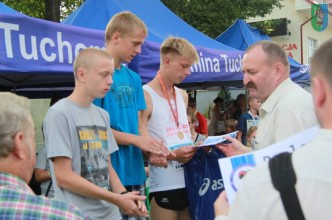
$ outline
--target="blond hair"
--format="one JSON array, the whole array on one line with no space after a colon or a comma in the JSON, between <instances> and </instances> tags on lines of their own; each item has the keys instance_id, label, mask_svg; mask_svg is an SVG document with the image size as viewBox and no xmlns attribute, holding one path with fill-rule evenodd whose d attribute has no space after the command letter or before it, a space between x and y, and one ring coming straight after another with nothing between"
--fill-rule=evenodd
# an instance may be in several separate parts
<instances>
[{"instance_id":1,"label":"blond hair","mask_svg":"<svg viewBox=\"0 0 332 220\"><path fill-rule=\"evenodd\" d=\"M248 103L249 103L253 100L258 99L256 97L249 95L248 98Z\"/></svg>"},{"instance_id":2,"label":"blond hair","mask_svg":"<svg viewBox=\"0 0 332 220\"><path fill-rule=\"evenodd\" d=\"M257 126L252 126L248 129L247 134L247 139L250 138L251 135L256 131L257 131Z\"/></svg>"},{"instance_id":3,"label":"blond hair","mask_svg":"<svg viewBox=\"0 0 332 220\"><path fill-rule=\"evenodd\" d=\"M30 102L27 98L8 92L0 92L0 138L0 158L4 158L8 156L11 151L12 153L13 147L13 139L17 133L21 131L21 132L28 133L29 129L34 129L34 125L31 114L30 107Z\"/></svg>"},{"instance_id":4,"label":"blond hair","mask_svg":"<svg viewBox=\"0 0 332 220\"><path fill-rule=\"evenodd\" d=\"M248 129L246 137L247 142L247 146L249 147L253 147L251 144L251 137L252 139L251 135L256 131L257 131L258 126L257 128L257 126L252 126Z\"/></svg>"},{"instance_id":5,"label":"blond hair","mask_svg":"<svg viewBox=\"0 0 332 220\"><path fill-rule=\"evenodd\" d=\"M77 77L77 72L79 68L86 69L84 70L89 70L93 67L95 58L96 59L98 59L103 57L107 59L113 60L110 54L103 50L95 48L87 48L80 51L75 60L73 65L74 71L74 76L76 81Z\"/></svg>"},{"instance_id":6,"label":"blond hair","mask_svg":"<svg viewBox=\"0 0 332 220\"><path fill-rule=\"evenodd\" d=\"M148 31L146 26L144 22L134 14L128 11L124 11L116 14L111 18L106 28L105 35L105 39L106 43L110 41L114 33L118 32L123 36L125 36L137 30L143 31L147 36L148 32Z\"/></svg>"},{"instance_id":7,"label":"blond hair","mask_svg":"<svg viewBox=\"0 0 332 220\"><path fill-rule=\"evenodd\" d=\"M331 75L332 67L332 61L331 63L332 57L332 39L330 39L320 46L314 54L311 61L311 67L310 72L312 76L313 77L318 74L322 74L327 80L331 88L332 86L332 73Z\"/></svg>"},{"instance_id":8,"label":"blond hair","mask_svg":"<svg viewBox=\"0 0 332 220\"><path fill-rule=\"evenodd\" d=\"M236 119L229 119L225 120L225 125L226 129L227 127L231 129L231 131L235 131L236 130L236 126L238 122Z\"/></svg>"},{"instance_id":9,"label":"blond hair","mask_svg":"<svg viewBox=\"0 0 332 220\"><path fill-rule=\"evenodd\" d=\"M161 62L166 54L174 54L185 57L186 58L193 64L198 62L198 54L195 48L190 42L183 38L175 37L171 36L166 39L165 39L160 48L160 52Z\"/></svg>"}]
</instances>

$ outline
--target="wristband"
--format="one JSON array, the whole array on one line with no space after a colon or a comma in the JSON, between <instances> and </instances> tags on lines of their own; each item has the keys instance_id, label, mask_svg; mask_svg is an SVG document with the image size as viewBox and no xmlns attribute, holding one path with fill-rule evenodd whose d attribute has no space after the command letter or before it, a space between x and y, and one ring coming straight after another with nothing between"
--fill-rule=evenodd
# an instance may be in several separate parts
<instances>
[{"instance_id":1,"label":"wristband","mask_svg":"<svg viewBox=\"0 0 332 220\"><path fill-rule=\"evenodd\" d=\"M120 193L121 195L129 193L127 192L129 191L124 191Z\"/></svg>"}]
</instances>

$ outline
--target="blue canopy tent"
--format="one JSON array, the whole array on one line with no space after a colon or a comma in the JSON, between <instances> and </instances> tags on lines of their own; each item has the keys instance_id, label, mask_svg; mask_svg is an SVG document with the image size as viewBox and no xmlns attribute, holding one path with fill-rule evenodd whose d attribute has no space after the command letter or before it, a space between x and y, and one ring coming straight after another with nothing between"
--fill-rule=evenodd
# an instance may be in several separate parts
<instances>
[{"instance_id":1,"label":"blue canopy tent","mask_svg":"<svg viewBox=\"0 0 332 220\"><path fill-rule=\"evenodd\" d=\"M10 7L9 7L3 3L1 1L0 4L0 12L3 13L7 13L11 14L9 13L15 13L13 14L20 13L18 12Z\"/></svg>"},{"instance_id":2,"label":"blue canopy tent","mask_svg":"<svg viewBox=\"0 0 332 220\"><path fill-rule=\"evenodd\" d=\"M49 97L53 91L62 91L69 90L67 93L71 91L74 84L73 70L72 65L75 57L79 50L86 47L97 47L102 48L104 45L104 32L92 29L82 28L43 20L29 17L16 11L1 3L0 6L0 36L2 40L0 42L0 91L14 91L20 94L33 98ZM49 92L45 91L47 87Z\"/></svg>"},{"instance_id":3,"label":"blue canopy tent","mask_svg":"<svg viewBox=\"0 0 332 220\"><path fill-rule=\"evenodd\" d=\"M271 38L269 37L259 29L251 26L241 19L237 19L228 29L216 38L216 40L231 47L244 51L251 45L259 41L264 40L271 40ZM293 81L302 84L307 84L310 80L309 69L309 65L302 65L297 62L292 58L288 57L288 59L290 66L291 77Z\"/></svg>"},{"instance_id":4,"label":"blue canopy tent","mask_svg":"<svg viewBox=\"0 0 332 220\"><path fill-rule=\"evenodd\" d=\"M200 62L192 67L192 74L179 86L193 89L200 88L209 88L216 86L219 88L224 85L237 85L242 86L242 80L241 61L243 52L232 48L216 41L198 31L182 20L177 16L158 0L142 0L138 1L134 0L87 0L62 23L83 27L105 30L107 24L112 16L117 13L123 11L131 11L143 20L146 24L149 31L147 40L142 49L142 53L133 60L129 65L129 67L139 73L144 83L149 82L155 75L159 67L159 47L161 42L170 35L182 37L187 39L196 46L200 58Z\"/></svg>"}]
</instances>

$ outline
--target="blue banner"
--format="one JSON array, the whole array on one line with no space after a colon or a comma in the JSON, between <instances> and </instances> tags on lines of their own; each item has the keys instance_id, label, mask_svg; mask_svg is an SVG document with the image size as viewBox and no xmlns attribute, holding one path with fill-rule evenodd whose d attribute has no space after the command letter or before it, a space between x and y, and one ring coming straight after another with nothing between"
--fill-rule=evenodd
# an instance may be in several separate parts
<instances>
[{"instance_id":1,"label":"blue banner","mask_svg":"<svg viewBox=\"0 0 332 220\"><path fill-rule=\"evenodd\" d=\"M11 85L28 85L31 80L20 80L26 75L28 79L33 74L34 84L50 84L64 81L63 75L72 76L72 65L77 54L82 48L91 47L104 48L104 31L84 28L42 20L16 13L17 14L0 14L0 74L10 80L4 82L1 81L2 86ZM241 66L242 52L237 50L231 51L216 50L198 46L196 46L199 56L199 63L192 66L192 73L183 83L207 83L241 81L242 77ZM141 75L143 83L151 81L159 68L160 59L159 54L160 43L146 41L142 49L142 54L136 57L128 66ZM18 77L22 77L18 80L13 80ZM68 79L73 82L72 78ZM40 75L44 75L43 79Z\"/></svg>"},{"instance_id":2,"label":"blue banner","mask_svg":"<svg viewBox=\"0 0 332 220\"><path fill-rule=\"evenodd\" d=\"M82 48L91 47L96 47L101 48L104 46L103 31L75 27L33 18L23 15L19 14L0 14L0 73L27 73L25 72L56 74L63 73L72 75L72 64L77 54Z\"/></svg>"},{"instance_id":3,"label":"blue banner","mask_svg":"<svg viewBox=\"0 0 332 220\"><path fill-rule=\"evenodd\" d=\"M191 67L191 75L187 77L183 84L192 83L217 83L237 81L242 81L243 77L241 60L243 52L235 50L233 51L229 51L215 50L207 48L196 46L197 51L199 56L199 62ZM142 49L142 53L129 64L129 67L139 73L144 83L149 82L156 74L159 68L160 56L159 52L160 44L149 41L146 41Z\"/></svg>"}]
</instances>

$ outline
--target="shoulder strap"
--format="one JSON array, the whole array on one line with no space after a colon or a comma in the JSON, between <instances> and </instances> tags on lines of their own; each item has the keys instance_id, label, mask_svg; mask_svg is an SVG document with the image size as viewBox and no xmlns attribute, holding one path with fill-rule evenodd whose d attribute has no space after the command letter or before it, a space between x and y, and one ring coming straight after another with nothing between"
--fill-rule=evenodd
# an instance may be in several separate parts
<instances>
[{"instance_id":1,"label":"shoulder strap","mask_svg":"<svg viewBox=\"0 0 332 220\"><path fill-rule=\"evenodd\" d=\"M52 185L52 179L51 179L45 194L45 198L46 196L47 198Z\"/></svg>"},{"instance_id":2,"label":"shoulder strap","mask_svg":"<svg viewBox=\"0 0 332 220\"><path fill-rule=\"evenodd\" d=\"M304 220L305 218L303 213L301 207L297 194L295 187L296 181L296 175L293 167L290 153L282 153L270 159L269 164L270 173L273 185L280 193L283 204L285 210L289 220Z\"/></svg>"}]
</instances>

